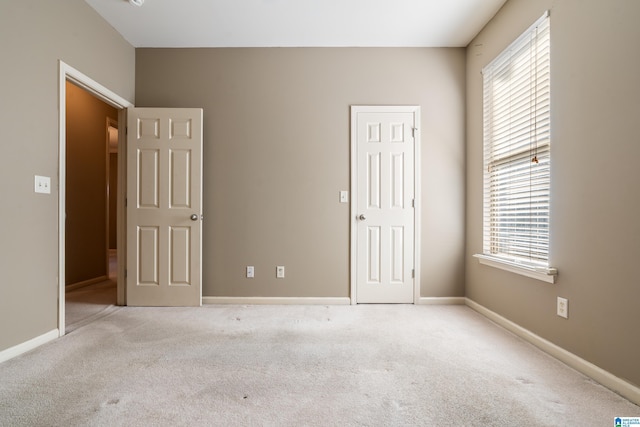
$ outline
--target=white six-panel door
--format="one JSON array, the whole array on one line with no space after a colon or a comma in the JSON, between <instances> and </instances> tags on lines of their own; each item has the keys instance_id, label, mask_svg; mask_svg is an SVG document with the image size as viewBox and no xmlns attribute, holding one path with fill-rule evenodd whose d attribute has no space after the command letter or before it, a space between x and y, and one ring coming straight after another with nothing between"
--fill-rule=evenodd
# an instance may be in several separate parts
<instances>
[{"instance_id":1,"label":"white six-panel door","mask_svg":"<svg viewBox=\"0 0 640 427\"><path fill-rule=\"evenodd\" d=\"M200 306L202 301L201 245L202 237L202 109L166 108L129 108L128 113L127 160L127 305L146 306Z\"/></svg>"},{"instance_id":2,"label":"white six-panel door","mask_svg":"<svg viewBox=\"0 0 640 427\"><path fill-rule=\"evenodd\" d=\"M357 303L413 303L415 291L414 277L415 257L415 136L419 111L416 107L352 107L352 152L354 169L352 173L352 228L352 245L356 247L352 259L355 287L352 291Z\"/></svg>"}]
</instances>

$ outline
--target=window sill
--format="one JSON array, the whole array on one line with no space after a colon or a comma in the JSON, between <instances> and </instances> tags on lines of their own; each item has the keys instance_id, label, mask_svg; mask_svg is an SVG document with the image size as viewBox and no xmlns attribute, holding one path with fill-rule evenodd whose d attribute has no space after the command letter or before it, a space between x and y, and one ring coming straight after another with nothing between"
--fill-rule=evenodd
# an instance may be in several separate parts
<instances>
[{"instance_id":1,"label":"window sill","mask_svg":"<svg viewBox=\"0 0 640 427\"><path fill-rule=\"evenodd\" d=\"M504 270L549 283L555 283L559 271L555 268L535 267L520 263L482 254L477 254L473 256L479 259L480 264L486 265Z\"/></svg>"}]
</instances>

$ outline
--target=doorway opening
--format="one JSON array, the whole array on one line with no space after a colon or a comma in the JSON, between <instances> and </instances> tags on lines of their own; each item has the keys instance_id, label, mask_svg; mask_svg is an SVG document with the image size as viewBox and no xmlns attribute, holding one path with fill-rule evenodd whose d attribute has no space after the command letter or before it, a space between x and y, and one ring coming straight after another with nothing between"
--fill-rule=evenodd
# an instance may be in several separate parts
<instances>
[{"instance_id":1,"label":"doorway opening","mask_svg":"<svg viewBox=\"0 0 640 427\"><path fill-rule=\"evenodd\" d=\"M118 110L79 86L67 81L66 86L66 209L65 285L66 309L65 322L69 331L105 312L117 304L117 198Z\"/></svg>"},{"instance_id":2,"label":"doorway opening","mask_svg":"<svg viewBox=\"0 0 640 427\"><path fill-rule=\"evenodd\" d=\"M59 225L59 292L58 329L60 337L66 333L66 301L67 285L77 284L77 292L94 285L109 281L113 275L116 291L116 305L126 305L125 284L126 235L125 210L126 164L125 136L123 131L126 121L126 108L133 107L131 103L60 60L59 65ZM102 137L98 143L102 161L101 169L103 172L101 178L94 174L92 179L103 182L99 190L82 190L86 182L79 182L80 197L75 197L82 204L84 196L89 195L95 196L95 200L102 200L97 210L85 215L96 215L100 218L82 218L82 210L77 211L71 219L72 203L78 202L68 191L76 191L70 186L79 184L68 182L67 134L74 131L67 119L67 92L77 88L103 104L101 108L112 109L111 113L99 118ZM85 270L86 265L78 269L69 268L71 258L85 255L82 251L83 246L101 248L98 255L90 262L91 271ZM118 148L115 192L108 184L110 152L109 135L109 131L117 138L113 143ZM102 225L97 226L100 236L85 241L79 245L67 245L67 238L73 239L92 228L89 224L96 221ZM117 251L109 251L110 239L108 201L112 196L115 200L115 216L112 228L115 228L115 243ZM97 156L98 148L92 155L81 151L90 147L87 143L81 146L79 166L80 172L91 167L90 162L81 160ZM80 224L79 229L67 230L70 220ZM117 128L120 123L120 131L109 130L109 128Z\"/></svg>"}]
</instances>

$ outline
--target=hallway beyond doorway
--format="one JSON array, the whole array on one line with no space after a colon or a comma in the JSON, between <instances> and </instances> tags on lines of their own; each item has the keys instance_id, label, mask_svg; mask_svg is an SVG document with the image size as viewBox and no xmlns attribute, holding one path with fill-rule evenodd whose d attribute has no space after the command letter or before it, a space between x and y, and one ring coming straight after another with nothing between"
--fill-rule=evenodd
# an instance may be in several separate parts
<instances>
[{"instance_id":1,"label":"hallway beyond doorway","mask_svg":"<svg viewBox=\"0 0 640 427\"><path fill-rule=\"evenodd\" d=\"M79 327L95 320L113 311L116 307L117 261L116 250L109 250L109 276L108 280L88 286L76 289L66 293L66 311L65 315L67 332L71 332Z\"/></svg>"}]
</instances>

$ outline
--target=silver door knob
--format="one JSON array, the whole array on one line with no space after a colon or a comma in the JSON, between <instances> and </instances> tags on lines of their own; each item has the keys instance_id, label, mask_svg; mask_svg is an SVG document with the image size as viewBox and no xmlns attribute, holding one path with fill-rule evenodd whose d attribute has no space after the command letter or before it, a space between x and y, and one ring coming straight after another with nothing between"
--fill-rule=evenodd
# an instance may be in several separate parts
<instances>
[{"instance_id":1,"label":"silver door knob","mask_svg":"<svg viewBox=\"0 0 640 427\"><path fill-rule=\"evenodd\" d=\"M366 220L366 218L364 214L360 214L358 218L358 219L362 221Z\"/></svg>"},{"instance_id":2,"label":"silver door knob","mask_svg":"<svg viewBox=\"0 0 640 427\"><path fill-rule=\"evenodd\" d=\"M197 221L198 219L198 215L196 214L192 214L190 217L191 220L193 221Z\"/></svg>"}]
</instances>

